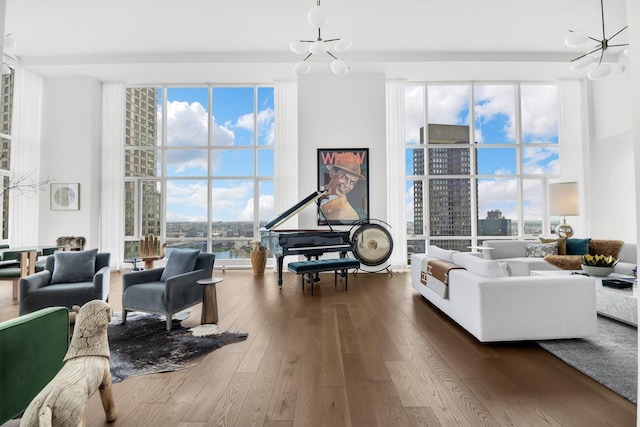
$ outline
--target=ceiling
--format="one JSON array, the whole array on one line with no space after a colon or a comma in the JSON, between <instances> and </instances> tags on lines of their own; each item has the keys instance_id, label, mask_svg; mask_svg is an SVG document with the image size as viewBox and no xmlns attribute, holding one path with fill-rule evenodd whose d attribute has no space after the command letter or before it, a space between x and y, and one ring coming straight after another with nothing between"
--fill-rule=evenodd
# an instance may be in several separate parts
<instances>
[{"instance_id":1,"label":"ceiling","mask_svg":"<svg viewBox=\"0 0 640 427\"><path fill-rule=\"evenodd\" d=\"M313 39L316 34L306 21L307 12L316 2L310 0L7 0L5 33L11 33L17 44L16 54L24 65L45 76L86 75L105 80L121 80L129 82L186 82L193 79L242 81L260 75L262 79L292 79L292 64L302 58L287 49L293 39ZM322 0L322 6L329 16L329 22L322 32L323 38L343 37L353 41L351 50L339 55L351 66L351 73L383 72L390 78L412 78L412 73L430 72L434 78L439 73L449 79L457 76L450 70L468 70L471 63L476 76L500 74L503 64L530 70L540 68L549 79L570 76L566 62L582 53L563 44L568 29L582 30L596 38L601 38L600 3L596 0L539 0L526 2L509 0L379 0L366 2L362 0ZM626 0L607 0L604 5L607 37L626 25ZM314 64L314 72L325 72L328 66ZM615 40L626 42L626 31Z\"/></svg>"}]
</instances>

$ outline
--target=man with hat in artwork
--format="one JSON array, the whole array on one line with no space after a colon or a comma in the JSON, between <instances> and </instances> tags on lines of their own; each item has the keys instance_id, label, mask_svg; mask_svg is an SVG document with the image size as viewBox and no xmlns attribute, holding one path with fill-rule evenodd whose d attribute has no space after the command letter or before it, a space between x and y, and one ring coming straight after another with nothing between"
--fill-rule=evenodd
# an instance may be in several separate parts
<instances>
[{"instance_id":1,"label":"man with hat in artwork","mask_svg":"<svg viewBox=\"0 0 640 427\"><path fill-rule=\"evenodd\" d=\"M355 186L358 181L366 178L361 173L361 168L359 158L354 153L346 152L342 152L335 155L333 164L328 164L325 166L328 170L330 179L328 183L323 189L327 190L327 194L320 200L320 207L326 220L353 221L360 219L358 214L348 201L346 196Z\"/></svg>"}]
</instances>

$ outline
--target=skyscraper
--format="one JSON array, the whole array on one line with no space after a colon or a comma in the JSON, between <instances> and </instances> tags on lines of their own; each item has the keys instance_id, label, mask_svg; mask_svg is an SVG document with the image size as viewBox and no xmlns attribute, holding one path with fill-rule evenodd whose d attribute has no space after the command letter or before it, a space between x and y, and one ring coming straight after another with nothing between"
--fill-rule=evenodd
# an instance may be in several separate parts
<instances>
[{"instance_id":1,"label":"skyscraper","mask_svg":"<svg viewBox=\"0 0 640 427\"><path fill-rule=\"evenodd\" d=\"M469 137L469 127L460 125L429 124L427 137L430 145L427 153L429 172L429 190L428 194L429 212L429 233L431 237L440 236L471 236L471 181L469 176L471 172ZM441 241L431 239L434 244L439 244L454 249L465 249L468 244L466 241ZM414 175L424 175L424 162L418 161L414 150L414 166L423 170L414 169ZM416 199L422 200L423 194L422 183L415 183L414 188L414 204ZM423 223L422 203L419 209L414 207L414 223ZM441 144L467 145L464 147L437 147ZM424 144L425 136L423 127L421 133L421 144Z\"/></svg>"}]
</instances>

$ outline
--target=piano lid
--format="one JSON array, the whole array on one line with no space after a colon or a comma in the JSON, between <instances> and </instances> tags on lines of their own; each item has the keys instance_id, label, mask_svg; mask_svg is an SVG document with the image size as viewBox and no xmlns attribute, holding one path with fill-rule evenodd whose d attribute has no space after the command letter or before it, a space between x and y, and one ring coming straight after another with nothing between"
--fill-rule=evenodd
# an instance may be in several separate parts
<instances>
[{"instance_id":1,"label":"piano lid","mask_svg":"<svg viewBox=\"0 0 640 427\"><path fill-rule=\"evenodd\" d=\"M279 225L287 220L295 214L326 194L327 190L323 191L315 191L305 198L297 203L292 207L288 209L276 217L276 218L265 225L266 230L270 230Z\"/></svg>"}]
</instances>

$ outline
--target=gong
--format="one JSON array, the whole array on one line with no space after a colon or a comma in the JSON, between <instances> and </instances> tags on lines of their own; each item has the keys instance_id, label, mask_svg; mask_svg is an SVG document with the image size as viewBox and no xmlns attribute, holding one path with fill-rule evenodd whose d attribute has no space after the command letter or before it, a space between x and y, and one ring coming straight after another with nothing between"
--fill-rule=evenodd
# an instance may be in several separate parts
<instances>
[{"instance_id":1,"label":"gong","mask_svg":"<svg viewBox=\"0 0 640 427\"><path fill-rule=\"evenodd\" d=\"M355 257L363 264L369 266L377 266L385 262L391 255L393 248L393 241L391 235L385 228L378 224L372 224L368 223L362 225L356 229L352 236L351 241L353 249L352 251Z\"/></svg>"}]
</instances>

